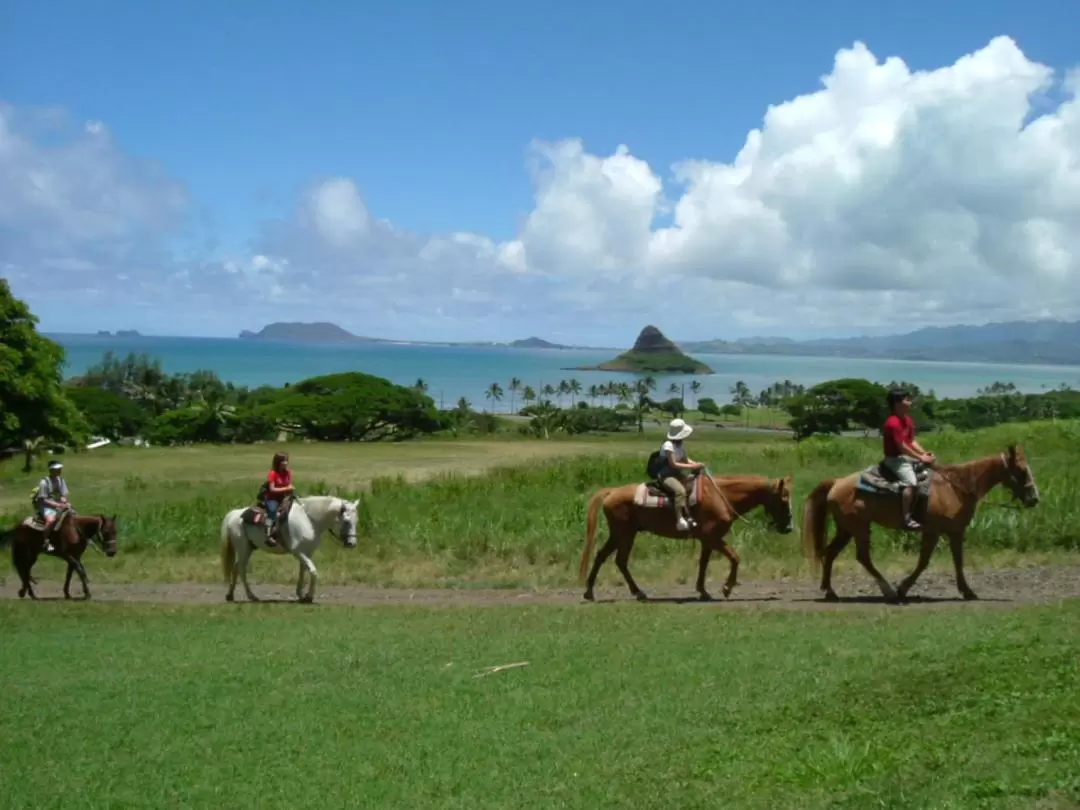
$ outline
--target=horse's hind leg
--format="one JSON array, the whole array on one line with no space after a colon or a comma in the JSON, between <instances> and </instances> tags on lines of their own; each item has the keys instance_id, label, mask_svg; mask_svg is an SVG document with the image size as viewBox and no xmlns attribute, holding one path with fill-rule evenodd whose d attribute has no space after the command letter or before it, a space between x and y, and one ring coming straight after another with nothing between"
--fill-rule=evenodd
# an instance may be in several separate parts
<instances>
[{"instance_id":1,"label":"horse's hind leg","mask_svg":"<svg viewBox=\"0 0 1080 810\"><path fill-rule=\"evenodd\" d=\"M252 554L252 546L245 536L242 543L238 544L234 543L234 548L236 552L236 566L239 570L239 576L244 588L248 600L254 602L259 601L258 597L253 592L249 584L247 574L250 561ZM236 575L234 571L234 582Z\"/></svg>"},{"instance_id":2,"label":"horse's hind leg","mask_svg":"<svg viewBox=\"0 0 1080 810\"><path fill-rule=\"evenodd\" d=\"M896 593L890 584L873 564L870 551L870 530L866 527L855 536L857 560L874 579L877 583L882 594L887 601L895 601Z\"/></svg>"},{"instance_id":3,"label":"horse's hind leg","mask_svg":"<svg viewBox=\"0 0 1080 810\"><path fill-rule=\"evenodd\" d=\"M606 561L616 550L618 546L618 542L614 534L609 533L608 539L602 547L598 551L587 579L586 588L583 599L590 601L594 601L594 589L599 570Z\"/></svg>"},{"instance_id":4,"label":"horse's hind leg","mask_svg":"<svg viewBox=\"0 0 1080 810\"><path fill-rule=\"evenodd\" d=\"M298 600L302 598L302 588L304 575L306 568L302 561L298 563L299 571L296 586L296 595Z\"/></svg>"},{"instance_id":5,"label":"horse's hind leg","mask_svg":"<svg viewBox=\"0 0 1080 810\"><path fill-rule=\"evenodd\" d=\"M636 533L622 538L618 544L616 555L616 565L623 577L631 593L639 601L648 601L648 596L635 582L629 570L628 563L635 539Z\"/></svg>"},{"instance_id":6,"label":"horse's hind leg","mask_svg":"<svg viewBox=\"0 0 1080 810\"><path fill-rule=\"evenodd\" d=\"M13 562L22 583L22 587L19 591L19 598L25 598L28 594L31 599L38 599L31 584L30 572L32 568L32 564L28 565L26 561L18 559L13 552Z\"/></svg>"},{"instance_id":7,"label":"horse's hind leg","mask_svg":"<svg viewBox=\"0 0 1080 810\"><path fill-rule=\"evenodd\" d=\"M825 592L825 600L834 601L839 599L831 584L832 571L836 558L845 549L852 539L853 535L846 529L838 525L836 534L825 550L822 571L820 589Z\"/></svg>"},{"instance_id":8,"label":"horse's hind leg","mask_svg":"<svg viewBox=\"0 0 1080 810\"><path fill-rule=\"evenodd\" d=\"M915 567L909 575L898 586L896 594L898 600L906 600L907 593L928 566L939 540L939 534L928 532L924 532L922 536L922 542L918 559Z\"/></svg>"}]
</instances>

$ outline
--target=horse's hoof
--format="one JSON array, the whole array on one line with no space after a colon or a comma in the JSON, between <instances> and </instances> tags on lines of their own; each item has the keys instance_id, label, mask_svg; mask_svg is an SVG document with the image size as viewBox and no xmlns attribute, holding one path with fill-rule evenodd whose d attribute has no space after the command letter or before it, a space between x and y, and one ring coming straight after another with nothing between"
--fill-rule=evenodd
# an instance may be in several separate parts
<instances>
[{"instance_id":1,"label":"horse's hoof","mask_svg":"<svg viewBox=\"0 0 1080 810\"><path fill-rule=\"evenodd\" d=\"M835 591L830 589L825 592L824 596L824 600L828 602L836 602L840 601L839 597Z\"/></svg>"},{"instance_id":2,"label":"horse's hoof","mask_svg":"<svg viewBox=\"0 0 1080 810\"><path fill-rule=\"evenodd\" d=\"M298 599L299 602L303 604L312 604L314 600L314 596L303 596Z\"/></svg>"},{"instance_id":3,"label":"horse's hoof","mask_svg":"<svg viewBox=\"0 0 1080 810\"><path fill-rule=\"evenodd\" d=\"M722 594L725 599L730 597L731 593L733 592L734 586L729 587L724 585L722 588Z\"/></svg>"},{"instance_id":4,"label":"horse's hoof","mask_svg":"<svg viewBox=\"0 0 1080 810\"><path fill-rule=\"evenodd\" d=\"M583 599L586 601L595 602L595 597L593 591L589 590L583 594Z\"/></svg>"},{"instance_id":5,"label":"horse's hoof","mask_svg":"<svg viewBox=\"0 0 1080 810\"><path fill-rule=\"evenodd\" d=\"M961 593L965 601L972 601L980 599L974 591L969 590Z\"/></svg>"},{"instance_id":6,"label":"horse's hoof","mask_svg":"<svg viewBox=\"0 0 1080 810\"><path fill-rule=\"evenodd\" d=\"M20 590L18 594L19 598L21 599L26 597L27 593L25 590Z\"/></svg>"},{"instance_id":7,"label":"horse's hoof","mask_svg":"<svg viewBox=\"0 0 1080 810\"><path fill-rule=\"evenodd\" d=\"M641 591L635 594L635 598L640 602L645 602L649 601L649 598L645 592Z\"/></svg>"},{"instance_id":8,"label":"horse's hoof","mask_svg":"<svg viewBox=\"0 0 1080 810\"><path fill-rule=\"evenodd\" d=\"M235 598L233 593L230 592L225 595L225 600L228 602L234 602Z\"/></svg>"},{"instance_id":9,"label":"horse's hoof","mask_svg":"<svg viewBox=\"0 0 1080 810\"><path fill-rule=\"evenodd\" d=\"M714 601L712 596L706 591L700 591L698 594L699 601L704 602L709 602Z\"/></svg>"}]
</instances>

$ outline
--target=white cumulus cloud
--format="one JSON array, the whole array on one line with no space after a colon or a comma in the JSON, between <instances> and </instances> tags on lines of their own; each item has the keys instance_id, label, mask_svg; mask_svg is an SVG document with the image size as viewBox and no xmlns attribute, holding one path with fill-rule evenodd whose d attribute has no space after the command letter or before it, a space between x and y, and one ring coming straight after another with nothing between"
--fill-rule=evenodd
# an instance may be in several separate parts
<instances>
[{"instance_id":1,"label":"white cumulus cloud","mask_svg":"<svg viewBox=\"0 0 1080 810\"><path fill-rule=\"evenodd\" d=\"M979 50L933 70L912 71L899 56L877 57L862 42L839 51L819 90L768 107L735 156L694 156L668 167L651 166L622 145L608 156L591 154L579 139L533 143L527 167L535 189L535 205L513 238L501 241L476 233L416 234L379 218L368 208L357 180L341 176L312 183L286 218L262 224L249 256L178 261L161 247L193 210L183 186L150 164L124 155L102 122L88 122L62 146L41 146L9 106L0 109L0 266L17 278L51 267L105 286L102 262L142 283L145 296L176 294L165 280L181 278L192 295L226 287L259 302L289 302L299 316L334 320L369 333L402 337L433 322L444 331L457 321L468 338L489 327L503 334L549 329L586 338L613 332L599 321L616 318L621 332L634 333L646 319L676 336L886 326L898 331L934 323L1080 315L1080 128L1080 72L1059 72L1028 59L1009 37L997 37ZM206 306L227 310L221 294Z\"/></svg>"}]
</instances>

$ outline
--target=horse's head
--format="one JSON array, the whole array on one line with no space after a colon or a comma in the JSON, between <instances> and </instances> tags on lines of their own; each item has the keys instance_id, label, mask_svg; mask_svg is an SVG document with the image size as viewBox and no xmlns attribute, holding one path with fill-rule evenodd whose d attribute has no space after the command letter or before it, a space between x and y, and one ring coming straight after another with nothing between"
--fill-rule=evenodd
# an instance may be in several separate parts
<instances>
[{"instance_id":1,"label":"horse's head","mask_svg":"<svg viewBox=\"0 0 1080 810\"><path fill-rule=\"evenodd\" d=\"M793 531L793 518L791 505L792 475L769 482L768 493L764 503L765 508L773 522L778 533L787 534Z\"/></svg>"},{"instance_id":2,"label":"horse's head","mask_svg":"<svg viewBox=\"0 0 1080 810\"><path fill-rule=\"evenodd\" d=\"M1032 508L1039 504L1040 496L1033 472L1020 445L1014 443L1010 445L1002 456L1005 463L1005 483L1015 499L1021 501L1025 507Z\"/></svg>"},{"instance_id":3,"label":"horse's head","mask_svg":"<svg viewBox=\"0 0 1080 810\"><path fill-rule=\"evenodd\" d=\"M111 518L104 515L99 516L101 521L100 525L99 532L106 556L111 558L115 556L117 552L117 515L114 514Z\"/></svg>"},{"instance_id":4,"label":"horse's head","mask_svg":"<svg viewBox=\"0 0 1080 810\"><path fill-rule=\"evenodd\" d=\"M339 514L338 534L346 548L355 548L357 544L358 511L359 499L351 502L342 498Z\"/></svg>"}]
</instances>

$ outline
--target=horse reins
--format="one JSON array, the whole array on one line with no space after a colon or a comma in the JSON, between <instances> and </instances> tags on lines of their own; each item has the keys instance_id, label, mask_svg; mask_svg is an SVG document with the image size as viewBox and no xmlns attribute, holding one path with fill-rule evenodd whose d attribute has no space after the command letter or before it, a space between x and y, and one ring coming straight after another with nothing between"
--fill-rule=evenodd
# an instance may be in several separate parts
<instances>
[{"instance_id":1,"label":"horse reins","mask_svg":"<svg viewBox=\"0 0 1080 810\"><path fill-rule=\"evenodd\" d=\"M963 486L949 473L944 470L930 466L931 473L936 472L942 476L950 485L955 487L965 494L977 496L977 490ZM984 499L978 499L983 504L989 506L1006 509L1022 510L1024 507L1016 504L1011 501L1007 503L997 503L986 500L984 495ZM1008 463L1003 452L998 455L1005 469L1008 470ZM1010 494L1014 502L1019 497L1010 489Z\"/></svg>"}]
</instances>

